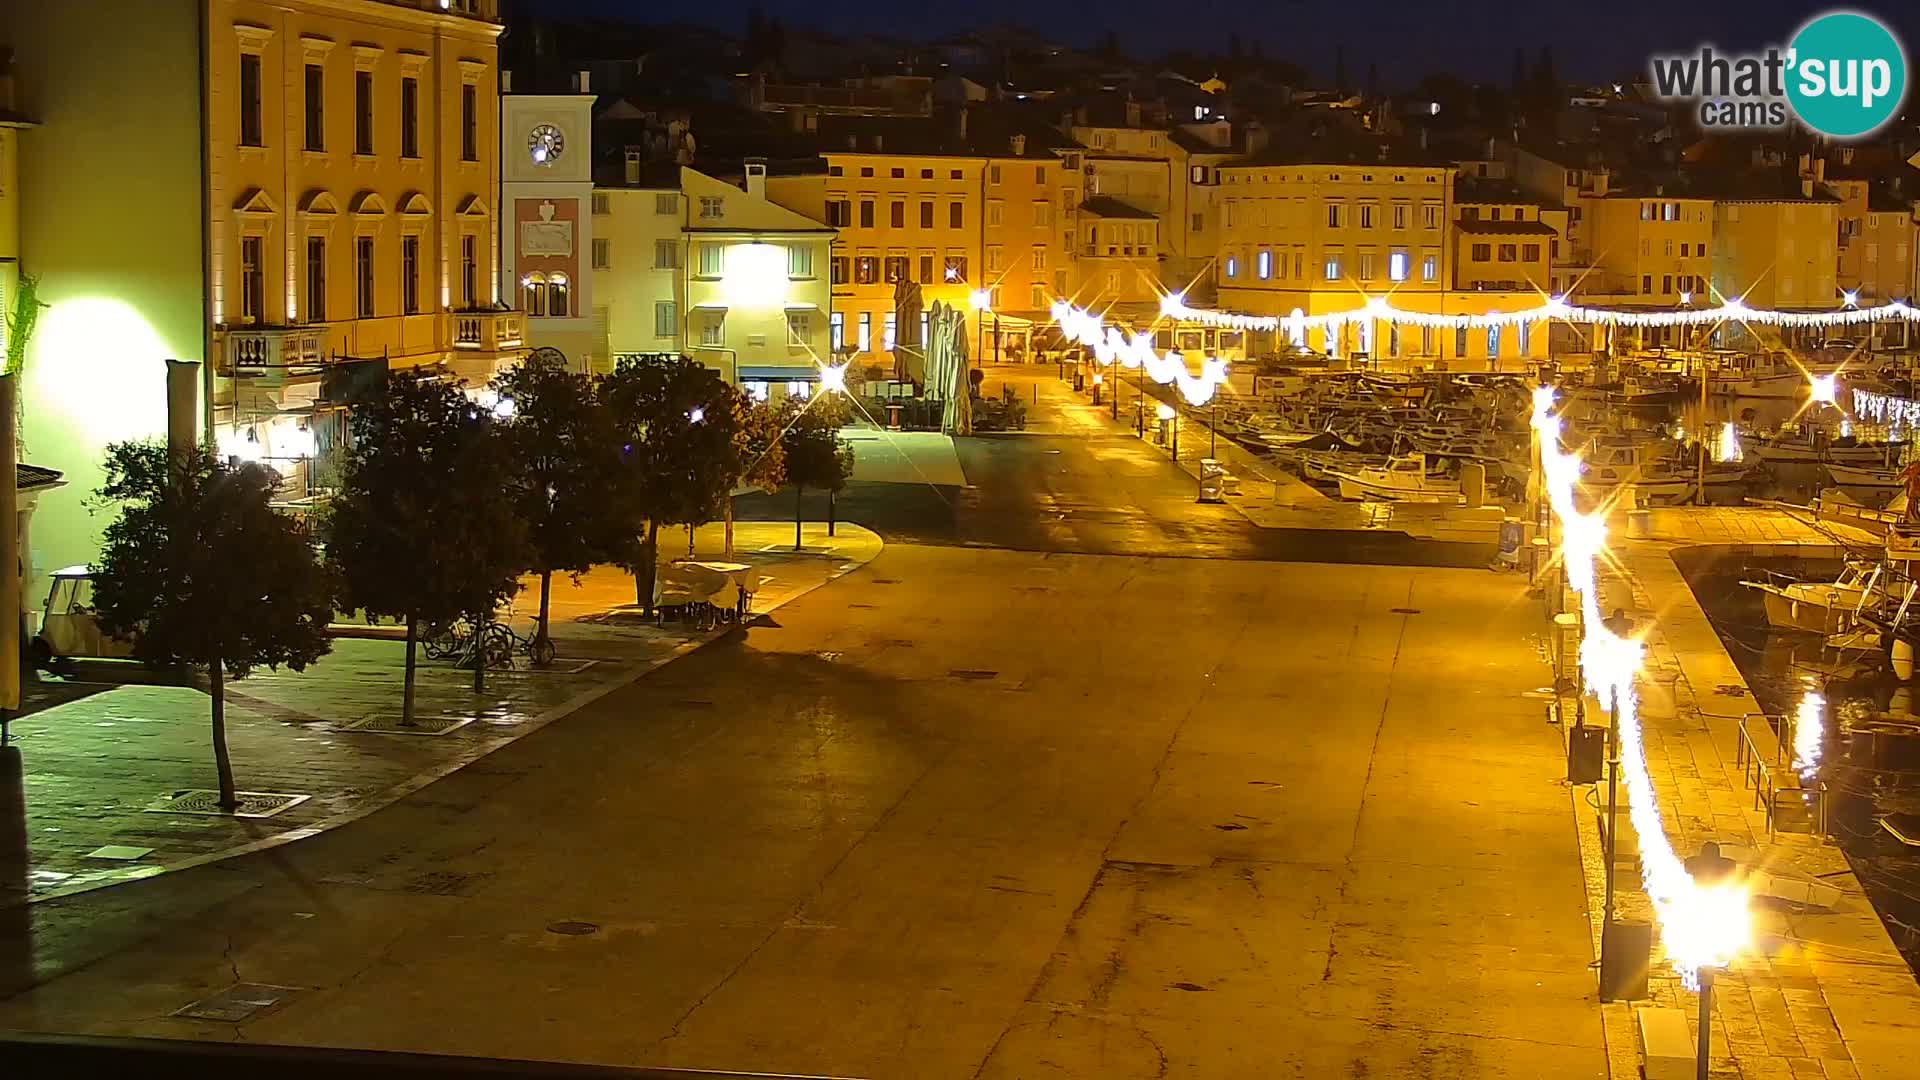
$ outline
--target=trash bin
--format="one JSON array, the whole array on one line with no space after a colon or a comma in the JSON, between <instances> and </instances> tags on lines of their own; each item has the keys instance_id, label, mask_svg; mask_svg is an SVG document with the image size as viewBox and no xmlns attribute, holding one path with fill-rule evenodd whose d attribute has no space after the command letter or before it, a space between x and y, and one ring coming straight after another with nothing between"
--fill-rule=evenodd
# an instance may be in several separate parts
<instances>
[{"instance_id":1,"label":"trash bin","mask_svg":"<svg viewBox=\"0 0 1920 1080\"><path fill-rule=\"evenodd\" d=\"M1198 501L1205 503L1218 503L1224 501L1224 493L1227 470L1221 462L1211 458L1203 458L1200 462L1199 491Z\"/></svg>"},{"instance_id":2,"label":"trash bin","mask_svg":"<svg viewBox=\"0 0 1920 1080\"><path fill-rule=\"evenodd\" d=\"M1155 429L1155 444L1163 446L1168 445L1170 429L1170 420L1156 420Z\"/></svg>"},{"instance_id":3,"label":"trash bin","mask_svg":"<svg viewBox=\"0 0 1920 1080\"><path fill-rule=\"evenodd\" d=\"M1519 554L1523 538L1523 525L1519 518L1507 517L1501 522L1498 561L1505 569L1516 569L1519 562Z\"/></svg>"},{"instance_id":4,"label":"trash bin","mask_svg":"<svg viewBox=\"0 0 1920 1080\"><path fill-rule=\"evenodd\" d=\"M1074 377L1074 388L1075 392L1083 392L1085 384L1084 371L1076 370Z\"/></svg>"}]
</instances>

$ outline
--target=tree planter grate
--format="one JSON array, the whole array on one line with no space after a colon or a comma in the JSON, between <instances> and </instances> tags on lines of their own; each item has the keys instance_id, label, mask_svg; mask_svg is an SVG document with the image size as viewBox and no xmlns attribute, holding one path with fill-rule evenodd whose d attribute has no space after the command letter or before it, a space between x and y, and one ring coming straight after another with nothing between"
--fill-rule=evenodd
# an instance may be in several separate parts
<instances>
[{"instance_id":1,"label":"tree planter grate","mask_svg":"<svg viewBox=\"0 0 1920 1080\"><path fill-rule=\"evenodd\" d=\"M236 792L239 805L234 811L219 807L219 794L217 790L189 789L175 792L144 808L144 812L226 816L255 819L271 817L309 800L311 796L303 794Z\"/></svg>"},{"instance_id":2,"label":"tree planter grate","mask_svg":"<svg viewBox=\"0 0 1920 1080\"><path fill-rule=\"evenodd\" d=\"M188 1005L172 1014L176 1017L230 1023L239 1023L253 1018L264 1012L277 1008L298 992L299 988L249 983L236 983L219 993Z\"/></svg>"},{"instance_id":3,"label":"tree planter grate","mask_svg":"<svg viewBox=\"0 0 1920 1080\"><path fill-rule=\"evenodd\" d=\"M416 717L412 726L403 726L399 716L377 715L338 725L338 730L349 732L422 736L438 736L445 735L473 722L470 717L438 716L428 716Z\"/></svg>"}]
</instances>

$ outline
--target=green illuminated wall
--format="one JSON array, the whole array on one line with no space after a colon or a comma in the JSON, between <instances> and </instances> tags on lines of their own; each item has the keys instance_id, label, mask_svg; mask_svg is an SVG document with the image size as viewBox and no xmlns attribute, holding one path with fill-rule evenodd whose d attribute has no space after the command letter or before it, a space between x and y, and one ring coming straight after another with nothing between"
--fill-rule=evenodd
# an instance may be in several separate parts
<instances>
[{"instance_id":1,"label":"green illuminated wall","mask_svg":"<svg viewBox=\"0 0 1920 1080\"><path fill-rule=\"evenodd\" d=\"M84 504L100 483L100 450L111 441L164 433L164 359L203 360L204 313L199 8L187 0L61 0L0 4L0 42L15 47L19 108L41 125L20 133L21 267L39 276L46 309L28 359L23 385L24 461L64 471L69 485L42 498L33 523L34 566L41 571L92 558L105 518L89 515Z\"/></svg>"}]
</instances>

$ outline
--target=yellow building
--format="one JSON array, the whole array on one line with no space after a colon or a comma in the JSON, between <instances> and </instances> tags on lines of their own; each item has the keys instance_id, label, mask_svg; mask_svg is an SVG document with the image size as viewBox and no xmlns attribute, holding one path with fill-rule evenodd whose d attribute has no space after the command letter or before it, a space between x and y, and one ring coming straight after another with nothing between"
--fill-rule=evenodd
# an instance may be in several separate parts
<instances>
[{"instance_id":1,"label":"yellow building","mask_svg":"<svg viewBox=\"0 0 1920 1080\"><path fill-rule=\"evenodd\" d=\"M1450 315L1478 315L1539 307L1545 300L1537 289L1493 289L1456 284L1453 168L1407 160L1316 160L1311 150L1305 155L1274 154L1220 167L1222 222L1218 261L1220 307L1233 311L1282 317L1296 311L1307 316L1363 310L1376 297L1406 311ZM1446 331L1438 328L1395 327L1378 319L1345 323L1338 334L1314 332L1298 344L1339 357L1397 358L1485 366L1516 365L1546 356L1547 335L1538 327ZM1500 239L1488 236L1491 274L1499 274L1499 244L1527 242L1517 233ZM1464 280L1482 286L1502 277L1470 275Z\"/></svg>"},{"instance_id":2,"label":"yellow building","mask_svg":"<svg viewBox=\"0 0 1920 1080\"><path fill-rule=\"evenodd\" d=\"M1830 310L1840 307L1843 301L1837 285L1839 199L1811 185L1773 174L1752 173L1730 178L1727 190L1715 203L1711 278L1716 295L1742 299L1746 306L1765 309Z\"/></svg>"},{"instance_id":3,"label":"yellow building","mask_svg":"<svg viewBox=\"0 0 1920 1080\"><path fill-rule=\"evenodd\" d=\"M768 200L764 162L748 161L741 187L683 166L672 183L598 188L593 195L597 231L604 248L593 272L594 289L606 309L606 355L616 361L626 355L671 352L693 356L761 399L804 393L818 380L819 363L831 360L829 316L831 309L828 260L833 232L823 223Z\"/></svg>"},{"instance_id":4,"label":"yellow building","mask_svg":"<svg viewBox=\"0 0 1920 1080\"><path fill-rule=\"evenodd\" d=\"M860 364L896 367L895 344L902 339L896 324L897 285L908 282L920 286L923 312L937 301L972 311L980 302L999 315L1000 336L984 340L989 358L1032 324L1046 321L1053 297L1071 294L1077 283L1076 241L1084 182L1078 150L1052 129L1010 123L984 111L945 134L929 131L925 120L910 125L877 118L822 118L821 133L830 146L841 133L832 122L841 121L852 148L825 150L826 173L770 178L770 199L836 229L831 261L833 351ZM898 366L912 374L919 370L910 358Z\"/></svg>"},{"instance_id":5,"label":"yellow building","mask_svg":"<svg viewBox=\"0 0 1920 1080\"><path fill-rule=\"evenodd\" d=\"M343 430L336 404L352 395L340 359L369 358L397 366L442 363L479 378L517 350L518 313L490 311L501 297L494 270L496 161L496 0L154 0L136 4L74 0L56 4L0 4L0 42L17 50L21 106L43 123L21 140L22 269L41 276L46 309L25 382L26 437L40 459L88 490L98 485L100 452L109 441L156 434L164 428L164 358L203 361L203 427L228 452L267 460L288 477L288 496L303 494L311 460L325 457ZM51 562L86 562L97 548L97 522L79 507L48 506L38 531Z\"/></svg>"},{"instance_id":6,"label":"yellow building","mask_svg":"<svg viewBox=\"0 0 1920 1080\"><path fill-rule=\"evenodd\" d=\"M1861 176L1829 179L1826 186L1839 200L1837 286L1844 294L1851 293L1858 304L1868 306L1913 297L1915 265L1915 207L1912 193L1919 189L1895 186L1898 181L1875 180Z\"/></svg>"}]
</instances>

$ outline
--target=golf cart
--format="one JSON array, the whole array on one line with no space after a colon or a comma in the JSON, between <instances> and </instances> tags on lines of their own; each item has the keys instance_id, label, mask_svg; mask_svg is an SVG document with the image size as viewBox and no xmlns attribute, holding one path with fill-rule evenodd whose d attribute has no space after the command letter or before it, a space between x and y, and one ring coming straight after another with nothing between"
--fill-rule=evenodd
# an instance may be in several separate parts
<instances>
[{"instance_id":1,"label":"golf cart","mask_svg":"<svg viewBox=\"0 0 1920 1080\"><path fill-rule=\"evenodd\" d=\"M107 635L96 622L92 607L93 578L89 565L74 565L54 571L40 630L31 643L29 655L36 666L48 666L59 660L78 658L126 658L133 654L132 642Z\"/></svg>"}]
</instances>

